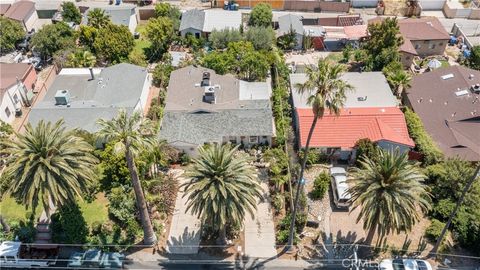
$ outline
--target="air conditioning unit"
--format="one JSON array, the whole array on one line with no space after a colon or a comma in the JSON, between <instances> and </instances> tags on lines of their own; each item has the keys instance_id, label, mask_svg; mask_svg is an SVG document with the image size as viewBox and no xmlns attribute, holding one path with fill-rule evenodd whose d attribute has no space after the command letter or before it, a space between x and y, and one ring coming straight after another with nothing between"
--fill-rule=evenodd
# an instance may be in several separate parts
<instances>
[{"instance_id":1,"label":"air conditioning unit","mask_svg":"<svg viewBox=\"0 0 480 270\"><path fill-rule=\"evenodd\" d=\"M68 105L70 102L70 95L68 90L58 90L55 95L55 99L56 103L55 105Z\"/></svg>"}]
</instances>

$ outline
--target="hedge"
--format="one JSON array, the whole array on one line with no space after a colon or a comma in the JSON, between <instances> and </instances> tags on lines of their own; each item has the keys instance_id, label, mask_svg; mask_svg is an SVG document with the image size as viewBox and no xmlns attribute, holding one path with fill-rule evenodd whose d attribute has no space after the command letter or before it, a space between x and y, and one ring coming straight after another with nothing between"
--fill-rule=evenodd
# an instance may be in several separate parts
<instances>
[{"instance_id":1,"label":"hedge","mask_svg":"<svg viewBox=\"0 0 480 270\"><path fill-rule=\"evenodd\" d=\"M416 148L424 157L423 163L426 165L435 164L443 159L443 154L431 137L425 130L423 124L421 120L417 114L411 110L407 108L404 113L408 129L410 135L414 140L416 144Z\"/></svg>"}]
</instances>

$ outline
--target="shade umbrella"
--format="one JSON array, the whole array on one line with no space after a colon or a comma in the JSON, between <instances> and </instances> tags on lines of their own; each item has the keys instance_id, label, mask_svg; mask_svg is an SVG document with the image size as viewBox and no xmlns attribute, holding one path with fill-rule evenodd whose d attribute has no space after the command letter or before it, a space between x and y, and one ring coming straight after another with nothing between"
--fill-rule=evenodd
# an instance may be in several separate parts
<instances>
[{"instance_id":1,"label":"shade umbrella","mask_svg":"<svg viewBox=\"0 0 480 270\"><path fill-rule=\"evenodd\" d=\"M429 68L433 70L434 69L440 68L442 65L442 64L439 60L435 59L433 59L429 61L427 65L428 65Z\"/></svg>"}]
</instances>

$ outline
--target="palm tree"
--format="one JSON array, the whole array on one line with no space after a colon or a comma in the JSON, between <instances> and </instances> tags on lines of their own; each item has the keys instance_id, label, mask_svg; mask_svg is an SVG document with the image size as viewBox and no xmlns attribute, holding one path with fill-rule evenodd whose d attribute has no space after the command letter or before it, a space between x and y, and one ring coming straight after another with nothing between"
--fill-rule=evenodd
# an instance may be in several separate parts
<instances>
[{"instance_id":1,"label":"palm tree","mask_svg":"<svg viewBox=\"0 0 480 270\"><path fill-rule=\"evenodd\" d=\"M369 231L365 243L370 246L377 231L381 237L392 232L410 231L415 223L421 218L417 211L417 207L424 211L430 208L429 195L423 182L426 178L418 164L409 162L407 152L400 154L398 150L393 151L389 151L378 149L378 158L374 160L366 156L362 156L359 162L361 168L355 168L352 178L347 181L350 187L347 191L351 196L352 207L351 211L361 207L357 222L363 219L363 228Z\"/></svg>"},{"instance_id":2,"label":"palm tree","mask_svg":"<svg viewBox=\"0 0 480 270\"><path fill-rule=\"evenodd\" d=\"M307 160L310 142L318 119L323 117L326 109L331 113L338 115L345 102L347 91L353 90L352 86L339 77L345 72L345 66L338 64L332 64L325 60L321 59L318 63L318 67L308 67L306 73L308 78L305 83L297 85L299 94L308 94L307 104L312 107L314 117L307 139L304 151L304 157L301 168L299 177L297 183L297 187L293 211L287 248L291 247L293 243L296 215L298 208L298 203L303 176Z\"/></svg>"},{"instance_id":3,"label":"palm tree","mask_svg":"<svg viewBox=\"0 0 480 270\"><path fill-rule=\"evenodd\" d=\"M110 20L110 16L107 14L105 14L105 11L99 8L94 8L92 11L88 12L87 19L88 17L88 25L98 29L105 26L111 22Z\"/></svg>"},{"instance_id":4,"label":"palm tree","mask_svg":"<svg viewBox=\"0 0 480 270\"><path fill-rule=\"evenodd\" d=\"M79 68L88 67L92 67L94 66L96 62L96 58L90 51L84 50L77 50L77 51L70 53L67 57L67 65L68 67Z\"/></svg>"},{"instance_id":5,"label":"palm tree","mask_svg":"<svg viewBox=\"0 0 480 270\"><path fill-rule=\"evenodd\" d=\"M184 196L188 196L187 211L190 210L194 214L201 218L204 223L212 226L215 231L219 234L218 242L224 244L226 239L226 229L227 225L241 225L247 211L253 218L257 202L257 198L261 197L261 189L257 181L257 176L254 167L249 164L246 157L238 154L237 150L238 146L233 148L229 144L221 146L216 144L199 148L199 157L194 160L193 167L185 175L190 178L190 181L182 185L185 189Z\"/></svg>"},{"instance_id":6,"label":"palm tree","mask_svg":"<svg viewBox=\"0 0 480 270\"><path fill-rule=\"evenodd\" d=\"M73 135L73 131L66 131L63 120L59 120L54 124L41 121L34 128L28 123L24 134L15 133L16 139L3 138L0 142L2 153L7 155L7 167L5 173L9 180L9 187L7 191L15 198L21 201L27 208L31 207L34 212L40 201L45 211L49 214L50 202L56 207L75 202L87 188L88 183L95 178L94 168L98 160L92 155L93 147L82 139Z\"/></svg>"},{"instance_id":7,"label":"palm tree","mask_svg":"<svg viewBox=\"0 0 480 270\"><path fill-rule=\"evenodd\" d=\"M99 119L96 123L100 126L100 130L96 133L98 137L105 142L115 142L114 148L117 153L125 155L135 194L137 207L140 214L140 218L144 233L143 243L147 245L152 245L157 241L152 225L147 205L140 180L137 167L135 163L135 159L141 151L152 148L156 143L156 129L154 123L147 118L145 118L137 111L133 112L130 117L124 109L121 109L115 119L109 120Z\"/></svg>"},{"instance_id":8,"label":"palm tree","mask_svg":"<svg viewBox=\"0 0 480 270\"><path fill-rule=\"evenodd\" d=\"M408 88L412 85L410 85L412 78L408 73L402 70L398 70L394 72L389 74L388 73L387 79L391 86L395 89L395 94L400 98L404 88L405 89Z\"/></svg>"}]
</instances>

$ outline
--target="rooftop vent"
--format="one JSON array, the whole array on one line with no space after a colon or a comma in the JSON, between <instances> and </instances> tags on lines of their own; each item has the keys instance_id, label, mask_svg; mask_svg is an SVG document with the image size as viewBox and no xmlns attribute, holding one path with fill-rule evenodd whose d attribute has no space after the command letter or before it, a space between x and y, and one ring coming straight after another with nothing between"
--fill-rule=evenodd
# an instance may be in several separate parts
<instances>
[{"instance_id":1,"label":"rooftop vent","mask_svg":"<svg viewBox=\"0 0 480 270\"><path fill-rule=\"evenodd\" d=\"M211 86L207 86L205 87L204 96L204 101L208 103L215 104L216 102L215 87Z\"/></svg>"},{"instance_id":2,"label":"rooftop vent","mask_svg":"<svg viewBox=\"0 0 480 270\"><path fill-rule=\"evenodd\" d=\"M454 78L454 76L451 72L450 74L447 74L440 77L444 80L446 80L452 78Z\"/></svg>"},{"instance_id":3,"label":"rooftop vent","mask_svg":"<svg viewBox=\"0 0 480 270\"><path fill-rule=\"evenodd\" d=\"M471 86L471 90L475 93L480 93L480 84L476 84Z\"/></svg>"},{"instance_id":4,"label":"rooftop vent","mask_svg":"<svg viewBox=\"0 0 480 270\"><path fill-rule=\"evenodd\" d=\"M56 103L55 105L68 105L70 102L70 95L68 90L58 90L55 95L55 99Z\"/></svg>"},{"instance_id":5,"label":"rooftop vent","mask_svg":"<svg viewBox=\"0 0 480 270\"><path fill-rule=\"evenodd\" d=\"M208 72L203 72L201 85L202 87L205 86L210 86L210 73Z\"/></svg>"},{"instance_id":6,"label":"rooftop vent","mask_svg":"<svg viewBox=\"0 0 480 270\"><path fill-rule=\"evenodd\" d=\"M362 96L364 97L357 97L357 100L360 101L366 101L367 100L367 96Z\"/></svg>"},{"instance_id":7,"label":"rooftop vent","mask_svg":"<svg viewBox=\"0 0 480 270\"><path fill-rule=\"evenodd\" d=\"M469 92L466 90L459 90L461 91L456 91L455 94L457 97L467 95Z\"/></svg>"}]
</instances>

